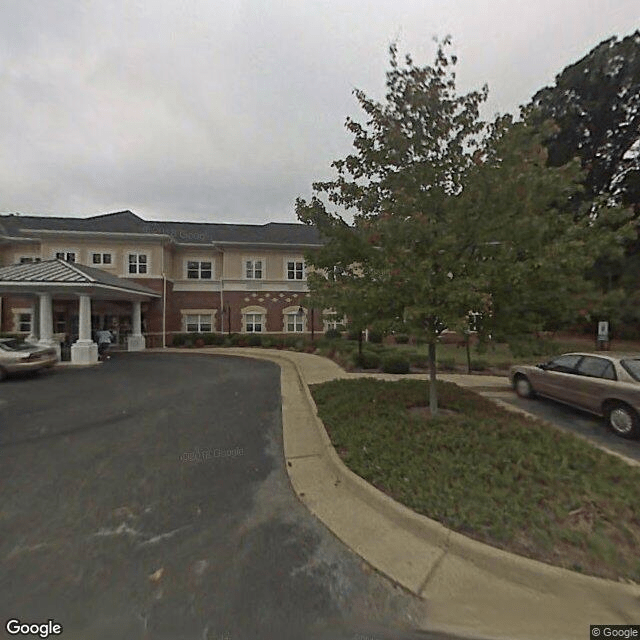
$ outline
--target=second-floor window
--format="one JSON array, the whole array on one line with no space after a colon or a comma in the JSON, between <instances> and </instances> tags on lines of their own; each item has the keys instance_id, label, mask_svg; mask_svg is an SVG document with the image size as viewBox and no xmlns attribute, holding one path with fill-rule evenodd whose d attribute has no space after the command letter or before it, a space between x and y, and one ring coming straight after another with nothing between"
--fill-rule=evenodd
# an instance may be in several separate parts
<instances>
[{"instance_id":1,"label":"second-floor window","mask_svg":"<svg viewBox=\"0 0 640 640\"><path fill-rule=\"evenodd\" d=\"M76 253L69 251L59 251L55 253L56 259L64 260L68 262L75 263L76 261Z\"/></svg>"},{"instance_id":2,"label":"second-floor window","mask_svg":"<svg viewBox=\"0 0 640 640\"><path fill-rule=\"evenodd\" d=\"M212 261L187 261L187 279L212 279Z\"/></svg>"},{"instance_id":3,"label":"second-floor window","mask_svg":"<svg viewBox=\"0 0 640 640\"><path fill-rule=\"evenodd\" d=\"M245 262L245 277L248 279L263 279L263 259L246 259Z\"/></svg>"},{"instance_id":4,"label":"second-floor window","mask_svg":"<svg viewBox=\"0 0 640 640\"><path fill-rule=\"evenodd\" d=\"M128 254L128 274L147 274L147 269L148 263L146 254L140 254L137 253L133 254Z\"/></svg>"},{"instance_id":5,"label":"second-floor window","mask_svg":"<svg viewBox=\"0 0 640 640\"><path fill-rule=\"evenodd\" d=\"M92 263L96 265L99 264L108 265L112 265L112 253L92 253Z\"/></svg>"},{"instance_id":6,"label":"second-floor window","mask_svg":"<svg viewBox=\"0 0 640 640\"><path fill-rule=\"evenodd\" d=\"M287 280L303 280L305 277L305 266L303 261L295 261L287 261Z\"/></svg>"}]
</instances>

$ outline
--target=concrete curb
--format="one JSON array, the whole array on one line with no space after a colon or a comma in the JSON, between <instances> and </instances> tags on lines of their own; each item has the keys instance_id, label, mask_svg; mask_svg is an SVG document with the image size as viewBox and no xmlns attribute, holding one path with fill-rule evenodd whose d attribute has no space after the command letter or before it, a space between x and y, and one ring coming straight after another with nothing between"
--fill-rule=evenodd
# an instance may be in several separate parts
<instances>
[{"instance_id":1,"label":"concrete curb","mask_svg":"<svg viewBox=\"0 0 640 640\"><path fill-rule=\"evenodd\" d=\"M300 365L288 352L278 351L224 348L220 349L192 350L188 352L262 359L278 363L281 368L283 427L286 466L292 486L301 501L341 540L369 564L395 582L429 603L429 618L423 629L496 639L523 640L579 640L589 636L589 624L629 624L638 622L640 607L640 585L626 584L583 575L498 549L456 533L396 502L348 469L337 454L321 421Z\"/></svg>"}]
</instances>

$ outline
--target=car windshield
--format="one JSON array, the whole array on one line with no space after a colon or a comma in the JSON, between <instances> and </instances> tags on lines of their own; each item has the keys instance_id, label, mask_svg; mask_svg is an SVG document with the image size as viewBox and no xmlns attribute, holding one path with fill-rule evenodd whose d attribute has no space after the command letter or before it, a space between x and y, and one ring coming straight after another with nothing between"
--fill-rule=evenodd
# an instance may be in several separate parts
<instances>
[{"instance_id":1,"label":"car windshield","mask_svg":"<svg viewBox=\"0 0 640 640\"><path fill-rule=\"evenodd\" d=\"M626 359L621 361L621 363L624 368L636 381L640 381L640 359Z\"/></svg>"},{"instance_id":2,"label":"car windshield","mask_svg":"<svg viewBox=\"0 0 640 640\"><path fill-rule=\"evenodd\" d=\"M28 344L23 342L20 342L16 339L8 339L0 341L0 349L7 351L25 351L33 349L33 345Z\"/></svg>"}]
</instances>

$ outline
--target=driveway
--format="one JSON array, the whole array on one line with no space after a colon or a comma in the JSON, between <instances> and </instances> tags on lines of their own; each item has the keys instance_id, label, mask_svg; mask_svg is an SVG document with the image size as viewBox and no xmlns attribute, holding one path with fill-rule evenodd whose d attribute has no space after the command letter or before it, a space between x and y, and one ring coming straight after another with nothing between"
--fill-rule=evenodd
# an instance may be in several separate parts
<instances>
[{"instance_id":1,"label":"driveway","mask_svg":"<svg viewBox=\"0 0 640 640\"><path fill-rule=\"evenodd\" d=\"M9 379L0 388L0 618L42 623L51 618L63 625L62 638L84 640L142 639L233 640L324 638L328 640L438 638L445 636L413 632L426 619L426 605L368 568L304 508L291 490L283 462L279 367L272 363L239 358L158 354L121 354L93 369L61 369L33 378Z\"/></svg>"}]
</instances>

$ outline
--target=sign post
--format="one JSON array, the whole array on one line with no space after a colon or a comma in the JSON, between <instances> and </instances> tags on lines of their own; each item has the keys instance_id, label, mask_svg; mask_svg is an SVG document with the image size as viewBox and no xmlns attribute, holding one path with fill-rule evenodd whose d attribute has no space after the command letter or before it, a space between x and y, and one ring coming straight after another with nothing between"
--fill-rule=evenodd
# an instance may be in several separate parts
<instances>
[{"instance_id":1,"label":"sign post","mask_svg":"<svg viewBox=\"0 0 640 640\"><path fill-rule=\"evenodd\" d=\"M597 350L609 350L609 325L608 321L598 321L597 346Z\"/></svg>"}]
</instances>

